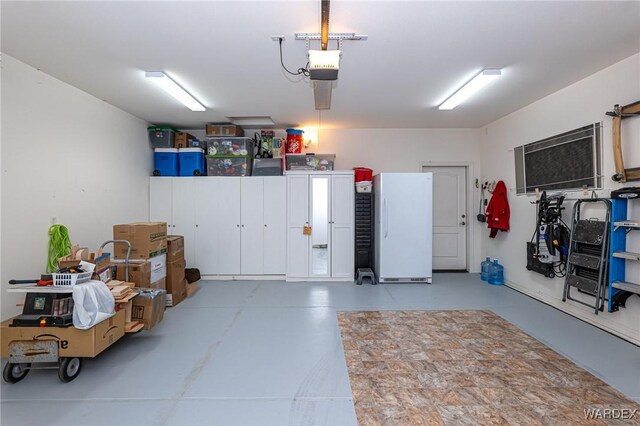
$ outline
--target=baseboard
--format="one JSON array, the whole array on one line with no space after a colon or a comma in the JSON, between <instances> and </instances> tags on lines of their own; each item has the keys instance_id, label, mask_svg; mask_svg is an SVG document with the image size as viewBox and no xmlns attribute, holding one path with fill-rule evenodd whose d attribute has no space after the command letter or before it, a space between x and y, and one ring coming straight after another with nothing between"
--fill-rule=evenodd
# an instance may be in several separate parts
<instances>
[{"instance_id":1,"label":"baseboard","mask_svg":"<svg viewBox=\"0 0 640 426\"><path fill-rule=\"evenodd\" d=\"M341 278L319 277L317 278L307 277L298 278L294 277L287 277L285 282L351 282L351 283L355 282L355 278Z\"/></svg>"},{"instance_id":2,"label":"baseboard","mask_svg":"<svg viewBox=\"0 0 640 426\"><path fill-rule=\"evenodd\" d=\"M640 338L633 335L638 331L614 323L601 314L606 313L606 305L605 312L601 312L597 317L601 322L594 321L596 316L592 310L584 311L585 307L581 305L573 305L572 302L564 302L554 299L545 296L531 291L509 280L505 280L505 285L510 288L526 295L573 317L603 330L613 335L637 346L640 346Z\"/></svg>"},{"instance_id":3,"label":"baseboard","mask_svg":"<svg viewBox=\"0 0 640 426\"><path fill-rule=\"evenodd\" d=\"M285 275L202 275L201 279L205 280L218 281L276 281L285 279Z\"/></svg>"}]
</instances>

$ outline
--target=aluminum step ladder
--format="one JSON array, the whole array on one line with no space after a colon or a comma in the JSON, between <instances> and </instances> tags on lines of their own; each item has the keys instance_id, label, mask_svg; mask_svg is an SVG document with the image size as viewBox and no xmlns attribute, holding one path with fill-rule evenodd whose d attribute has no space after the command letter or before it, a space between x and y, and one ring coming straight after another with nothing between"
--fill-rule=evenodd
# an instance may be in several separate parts
<instances>
[{"instance_id":1,"label":"aluminum step ladder","mask_svg":"<svg viewBox=\"0 0 640 426\"><path fill-rule=\"evenodd\" d=\"M573 208L572 226L567 265L567 273L565 280L563 294L563 302L570 300L594 309L595 314L604 310L605 296L608 280L609 258L609 230L611 218L611 200L593 198L577 200ZM599 204L605 209L605 219L601 220L591 218L585 219L582 209L588 204L594 205ZM575 288L580 292L594 297L594 304L572 297L571 288Z\"/></svg>"}]
</instances>

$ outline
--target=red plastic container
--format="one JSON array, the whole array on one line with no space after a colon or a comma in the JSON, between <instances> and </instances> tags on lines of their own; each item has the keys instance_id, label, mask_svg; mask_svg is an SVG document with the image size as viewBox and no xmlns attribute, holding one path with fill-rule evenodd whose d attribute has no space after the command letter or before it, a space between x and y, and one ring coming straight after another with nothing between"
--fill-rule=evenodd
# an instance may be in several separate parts
<instances>
[{"instance_id":1,"label":"red plastic container","mask_svg":"<svg viewBox=\"0 0 640 426\"><path fill-rule=\"evenodd\" d=\"M287 132L286 153L289 154L298 154L302 152L303 140L303 135L304 131L296 129L287 129L286 132Z\"/></svg>"},{"instance_id":2,"label":"red plastic container","mask_svg":"<svg viewBox=\"0 0 640 426\"><path fill-rule=\"evenodd\" d=\"M368 181L372 181L372 169L360 167L356 167L355 169L354 167L355 175L355 182Z\"/></svg>"}]
</instances>

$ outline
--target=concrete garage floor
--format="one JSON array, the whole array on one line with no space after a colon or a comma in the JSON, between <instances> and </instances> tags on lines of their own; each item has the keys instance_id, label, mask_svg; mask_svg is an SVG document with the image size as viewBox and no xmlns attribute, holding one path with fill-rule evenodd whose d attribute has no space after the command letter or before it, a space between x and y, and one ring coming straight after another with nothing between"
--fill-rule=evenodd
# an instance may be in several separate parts
<instances>
[{"instance_id":1,"label":"concrete garage floor","mask_svg":"<svg viewBox=\"0 0 640 426\"><path fill-rule=\"evenodd\" d=\"M635 346L506 287L496 287L480 282L478 274L437 274L432 285L357 285L349 283L223 282L204 282L194 297L167 311L163 322L153 330L125 337L94 360L86 360L79 378L67 385L60 382L55 371L33 371L20 383L13 385L2 383L0 424L5 425L316 425L356 425L356 419L336 315L338 310L376 310L489 309L521 328L636 401L640 401L640 349Z\"/></svg>"}]
</instances>

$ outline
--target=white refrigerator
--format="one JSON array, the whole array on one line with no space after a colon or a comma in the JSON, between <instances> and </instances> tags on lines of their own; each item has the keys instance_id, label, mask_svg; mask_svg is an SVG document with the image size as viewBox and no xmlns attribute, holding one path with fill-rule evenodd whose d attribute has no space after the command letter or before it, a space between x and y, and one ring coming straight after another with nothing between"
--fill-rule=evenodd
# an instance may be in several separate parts
<instances>
[{"instance_id":1,"label":"white refrigerator","mask_svg":"<svg viewBox=\"0 0 640 426\"><path fill-rule=\"evenodd\" d=\"M382 283L405 282L417 282L432 283L432 232L433 202L432 189L433 177L432 173L381 173L373 177L373 185L375 196L375 271L378 282Z\"/></svg>"}]
</instances>

